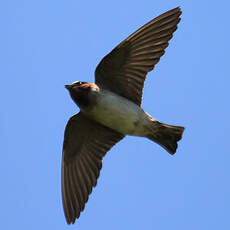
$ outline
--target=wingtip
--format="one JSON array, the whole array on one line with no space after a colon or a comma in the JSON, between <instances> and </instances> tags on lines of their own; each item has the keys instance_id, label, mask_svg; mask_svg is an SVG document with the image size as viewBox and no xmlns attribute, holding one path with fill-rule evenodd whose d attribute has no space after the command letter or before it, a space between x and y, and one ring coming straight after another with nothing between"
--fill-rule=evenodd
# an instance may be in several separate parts
<instances>
[{"instance_id":1,"label":"wingtip","mask_svg":"<svg viewBox=\"0 0 230 230\"><path fill-rule=\"evenodd\" d=\"M182 11L181 8L181 6L178 6L173 9L173 10Z\"/></svg>"},{"instance_id":2,"label":"wingtip","mask_svg":"<svg viewBox=\"0 0 230 230\"><path fill-rule=\"evenodd\" d=\"M180 12L181 15L182 11L181 6L179 6L174 9L179 12Z\"/></svg>"},{"instance_id":3,"label":"wingtip","mask_svg":"<svg viewBox=\"0 0 230 230\"><path fill-rule=\"evenodd\" d=\"M73 225L80 216L80 214L74 217L70 218L68 218L66 216L66 221L68 225Z\"/></svg>"},{"instance_id":4,"label":"wingtip","mask_svg":"<svg viewBox=\"0 0 230 230\"><path fill-rule=\"evenodd\" d=\"M182 14L182 10L180 6L177 7L172 9L166 12L167 13L168 12L179 13L180 16Z\"/></svg>"}]
</instances>

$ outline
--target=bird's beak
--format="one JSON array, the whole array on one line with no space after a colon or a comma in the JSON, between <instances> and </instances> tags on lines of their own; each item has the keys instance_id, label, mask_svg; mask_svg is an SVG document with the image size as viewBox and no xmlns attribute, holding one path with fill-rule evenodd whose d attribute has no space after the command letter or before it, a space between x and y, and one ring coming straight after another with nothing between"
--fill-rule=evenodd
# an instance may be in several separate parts
<instances>
[{"instance_id":1,"label":"bird's beak","mask_svg":"<svg viewBox=\"0 0 230 230\"><path fill-rule=\"evenodd\" d=\"M69 90L72 88L72 85L65 85L65 87L68 91Z\"/></svg>"}]
</instances>

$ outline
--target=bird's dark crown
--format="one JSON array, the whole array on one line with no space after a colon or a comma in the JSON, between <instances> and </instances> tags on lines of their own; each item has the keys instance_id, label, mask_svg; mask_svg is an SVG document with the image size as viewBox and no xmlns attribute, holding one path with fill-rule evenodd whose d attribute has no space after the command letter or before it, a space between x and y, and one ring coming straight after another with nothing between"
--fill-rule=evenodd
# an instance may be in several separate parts
<instances>
[{"instance_id":1,"label":"bird's dark crown","mask_svg":"<svg viewBox=\"0 0 230 230\"><path fill-rule=\"evenodd\" d=\"M74 86L78 86L88 83L86 82L80 81L76 81L71 84Z\"/></svg>"},{"instance_id":2,"label":"bird's dark crown","mask_svg":"<svg viewBox=\"0 0 230 230\"><path fill-rule=\"evenodd\" d=\"M70 90L76 86L80 86L86 84L87 84L87 82L77 81L74 82L70 85L65 85L65 88L69 90Z\"/></svg>"}]
</instances>

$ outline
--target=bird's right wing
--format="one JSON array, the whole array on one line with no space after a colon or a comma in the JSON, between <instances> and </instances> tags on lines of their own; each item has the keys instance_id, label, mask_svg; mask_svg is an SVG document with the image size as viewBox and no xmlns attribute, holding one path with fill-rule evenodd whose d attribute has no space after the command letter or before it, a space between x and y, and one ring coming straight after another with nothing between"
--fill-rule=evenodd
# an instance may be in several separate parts
<instances>
[{"instance_id":1,"label":"bird's right wing","mask_svg":"<svg viewBox=\"0 0 230 230\"><path fill-rule=\"evenodd\" d=\"M68 224L74 223L76 219L80 216L80 212L83 210L93 186L96 186L97 181L102 165L102 159L109 149L125 136L96 122L87 118L81 112L71 117L67 124L65 131L63 147L62 170L62 199L65 216Z\"/></svg>"},{"instance_id":2,"label":"bird's right wing","mask_svg":"<svg viewBox=\"0 0 230 230\"><path fill-rule=\"evenodd\" d=\"M95 81L98 85L130 100L140 106L142 99L142 91L147 73L153 69L164 53L169 41L173 37L173 32L177 29L177 25L180 20L181 11L179 7L167 12L155 18L132 34L111 51L110 53L103 58L97 67L95 73Z\"/></svg>"}]
</instances>

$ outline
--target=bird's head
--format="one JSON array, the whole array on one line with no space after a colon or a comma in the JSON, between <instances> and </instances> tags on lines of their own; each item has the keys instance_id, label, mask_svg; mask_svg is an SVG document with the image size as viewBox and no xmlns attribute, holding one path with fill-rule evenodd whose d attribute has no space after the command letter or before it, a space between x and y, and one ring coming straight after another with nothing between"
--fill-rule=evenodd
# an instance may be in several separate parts
<instances>
[{"instance_id":1,"label":"bird's head","mask_svg":"<svg viewBox=\"0 0 230 230\"><path fill-rule=\"evenodd\" d=\"M69 92L72 99L80 108L81 109L85 109L91 105L94 101L95 98L94 95L96 93L100 90L99 89L97 85L93 83L81 82L82 81L77 81L75 82L74 82L70 85L65 85L65 87Z\"/></svg>"}]
</instances>

